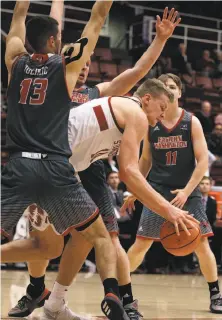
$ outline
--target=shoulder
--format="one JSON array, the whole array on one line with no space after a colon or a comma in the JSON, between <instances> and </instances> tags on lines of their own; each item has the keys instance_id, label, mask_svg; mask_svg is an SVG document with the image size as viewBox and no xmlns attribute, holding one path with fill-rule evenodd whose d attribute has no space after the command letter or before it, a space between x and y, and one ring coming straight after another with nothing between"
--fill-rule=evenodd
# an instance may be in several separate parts
<instances>
[{"instance_id":1,"label":"shoulder","mask_svg":"<svg viewBox=\"0 0 222 320\"><path fill-rule=\"evenodd\" d=\"M195 116L193 115L191 119L192 133L195 133L195 131L203 131L202 126L199 119Z\"/></svg>"}]
</instances>

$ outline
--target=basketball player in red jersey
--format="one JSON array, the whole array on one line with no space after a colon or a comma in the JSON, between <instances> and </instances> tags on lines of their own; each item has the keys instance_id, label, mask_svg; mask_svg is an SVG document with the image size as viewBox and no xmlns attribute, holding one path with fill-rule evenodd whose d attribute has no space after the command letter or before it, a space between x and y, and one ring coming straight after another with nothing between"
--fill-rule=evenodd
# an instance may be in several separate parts
<instances>
[{"instance_id":1,"label":"basketball player in red jersey","mask_svg":"<svg viewBox=\"0 0 222 320\"><path fill-rule=\"evenodd\" d=\"M158 16L156 27L157 34L153 42L141 58L134 67L121 74L110 82L105 83L101 83L91 88L84 85L88 74L90 61L83 68L72 96L72 107L76 107L82 103L104 96L112 95L123 95L129 91L138 81L146 75L159 56L167 40L173 32L180 19L176 19L177 13L172 9L169 13L167 8L165 8L162 21ZM136 320L141 317L137 310L137 302L133 299L129 266L127 255L121 246L118 237L118 226L111 200L109 196L109 192L106 192L107 187L103 165L102 161L95 161L90 167L83 171L79 172L80 177L84 187L97 205L106 227L110 233L113 243L117 250L118 264L117 263L120 292L124 307L130 319ZM30 314L34 308L40 305L44 302L41 298L44 290L44 276L48 261L29 262L30 284L27 289L27 295L9 312L9 316L19 317ZM82 265L84 259L91 247L86 243L77 235L71 237L68 246L72 249L62 260L62 264L68 268L66 272L61 273L55 284L51 298L56 297L56 290L62 298L61 291L65 295L67 288L74 276ZM63 12L63 4L58 1L53 3L51 11L51 15L61 24L61 12ZM54 305L54 311L59 310L59 302ZM81 256L79 253L79 245L81 248ZM69 260L65 263L65 257ZM63 278L66 274L66 279Z\"/></svg>"},{"instance_id":2,"label":"basketball player in red jersey","mask_svg":"<svg viewBox=\"0 0 222 320\"><path fill-rule=\"evenodd\" d=\"M207 237L212 236L212 230L206 215L198 186L208 167L208 151L206 142L201 125L196 117L179 107L178 99L181 97L182 85L180 78L172 74L166 74L158 77L174 95L174 102L170 104L165 117L153 127L149 127L148 134L144 141L144 145L142 154L139 164L141 173L146 177L149 173L148 180L155 190L162 195L176 207L189 211L199 221L202 235L201 242L195 252L199 260L201 270L208 284L210 292L210 312L222 314L222 299L219 288L217 269L215 258L210 248ZM133 246L129 249L128 254L131 266L131 271L134 271L142 262L146 253L149 249L154 241L160 241L160 228L165 220L144 206L138 230L136 241ZM178 147L167 145L167 140L177 137L180 141ZM126 201L132 208L132 196Z\"/></svg>"}]
</instances>

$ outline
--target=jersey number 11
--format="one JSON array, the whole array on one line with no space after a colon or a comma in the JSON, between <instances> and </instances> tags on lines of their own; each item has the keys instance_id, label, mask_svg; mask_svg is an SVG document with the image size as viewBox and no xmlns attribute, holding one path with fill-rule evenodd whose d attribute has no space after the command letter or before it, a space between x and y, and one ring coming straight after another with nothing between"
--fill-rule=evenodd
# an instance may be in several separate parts
<instances>
[{"instance_id":1,"label":"jersey number 11","mask_svg":"<svg viewBox=\"0 0 222 320\"><path fill-rule=\"evenodd\" d=\"M177 159L177 151L171 152L173 151L170 151L166 153L166 165L168 166L172 165L176 165Z\"/></svg>"}]
</instances>

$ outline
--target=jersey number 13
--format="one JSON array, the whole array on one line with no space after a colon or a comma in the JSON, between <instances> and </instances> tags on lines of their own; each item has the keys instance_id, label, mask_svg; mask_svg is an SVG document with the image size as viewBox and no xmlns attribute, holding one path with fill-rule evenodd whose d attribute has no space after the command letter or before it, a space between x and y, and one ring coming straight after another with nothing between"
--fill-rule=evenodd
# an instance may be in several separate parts
<instances>
[{"instance_id":1,"label":"jersey number 13","mask_svg":"<svg viewBox=\"0 0 222 320\"><path fill-rule=\"evenodd\" d=\"M27 104L27 100L29 105L42 105L45 101L46 93L48 86L48 79L46 78L26 78L28 79L24 79L21 83L20 98L19 104ZM34 87L33 92L30 96L28 100L28 98L30 91L31 86L33 86Z\"/></svg>"}]
</instances>

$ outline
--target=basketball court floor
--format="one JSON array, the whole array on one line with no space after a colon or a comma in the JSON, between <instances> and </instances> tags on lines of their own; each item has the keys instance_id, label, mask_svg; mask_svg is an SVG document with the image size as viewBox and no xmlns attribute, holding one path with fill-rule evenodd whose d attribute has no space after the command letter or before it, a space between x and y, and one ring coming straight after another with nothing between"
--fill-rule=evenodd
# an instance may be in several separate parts
<instances>
[{"instance_id":1,"label":"basketball court floor","mask_svg":"<svg viewBox=\"0 0 222 320\"><path fill-rule=\"evenodd\" d=\"M133 275L132 279L134 291L134 296L139 300L140 310L144 316L144 320L169 320L174 319L193 320L200 319L205 320L218 319L222 320L222 315L211 314L209 311L209 295L208 288L202 276L180 275ZM89 319L105 319L100 309L100 305L103 295L103 290L99 278L97 274L87 279L85 274L80 273L70 289L68 295L68 305L76 313L89 316ZM2 271L1 276L2 293L1 298L1 319L12 319L7 317L7 313L10 308L15 305L18 299L25 294L25 288L29 281L28 273L23 271ZM52 288L53 283L56 277L56 272L48 272L46 278L46 283L48 288ZM41 319L41 309L37 309L28 319L37 320ZM220 285L222 288L222 278L220 278Z\"/></svg>"}]
</instances>

